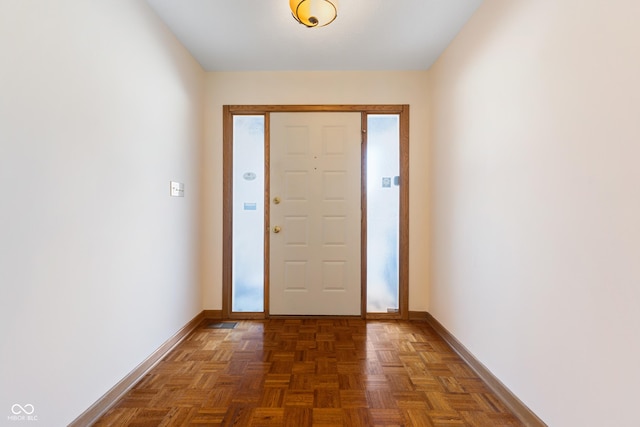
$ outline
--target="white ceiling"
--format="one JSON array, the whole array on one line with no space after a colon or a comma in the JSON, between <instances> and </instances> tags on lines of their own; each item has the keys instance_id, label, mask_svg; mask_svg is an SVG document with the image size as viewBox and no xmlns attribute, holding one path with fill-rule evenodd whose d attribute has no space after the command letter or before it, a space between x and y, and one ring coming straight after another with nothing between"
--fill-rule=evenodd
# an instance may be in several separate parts
<instances>
[{"instance_id":1,"label":"white ceiling","mask_svg":"<svg viewBox=\"0 0 640 427\"><path fill-rule=\"evenodd\" d=\"M483 0L340 0L337 19L328 26L320 28L307 28L295 21L291 15L288 0L146 0L149 4L205 69L209 71L344 70L424 70L429 68L480 5Z\"/></svg>"}]
</instances>

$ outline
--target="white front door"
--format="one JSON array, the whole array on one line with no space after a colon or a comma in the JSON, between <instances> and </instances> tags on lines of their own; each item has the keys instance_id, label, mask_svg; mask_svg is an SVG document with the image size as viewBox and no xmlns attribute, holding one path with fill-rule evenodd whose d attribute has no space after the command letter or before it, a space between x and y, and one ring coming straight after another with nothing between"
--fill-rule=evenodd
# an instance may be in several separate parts
<instances>
[{"instance_id":1,"label":"white front door","mask_svg":"<svg viewBox=\"0 0 640 427\"><path fill-rule=\"evenodd\" d=\"M270 299L270 315L361 315L361 113L300 113L270 113Z\"/></svg>"}]
</instances>

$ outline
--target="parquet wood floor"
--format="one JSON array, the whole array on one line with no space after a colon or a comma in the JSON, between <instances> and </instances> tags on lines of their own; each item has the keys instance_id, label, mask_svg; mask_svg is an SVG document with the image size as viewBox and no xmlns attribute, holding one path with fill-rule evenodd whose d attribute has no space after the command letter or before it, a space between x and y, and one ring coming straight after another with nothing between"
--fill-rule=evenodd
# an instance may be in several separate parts
<instances>
[{"instance_id":1,"label":"parquet wood floor","mask_svg":"<svg viewBox=\"0 0 640 427\"><path fill-rule=\"evenodd\" d=\"M148 427L169 426L271 426L302 427L400 426L433 427L469 426L489 427L522 425L470 369L426 323L398 321L367 321L359 319L272 319L264 321L239 321L235 329L212 329L200 327L176 348L94 425L99 427L114 426Z\"/></svg>"}]
</instances>

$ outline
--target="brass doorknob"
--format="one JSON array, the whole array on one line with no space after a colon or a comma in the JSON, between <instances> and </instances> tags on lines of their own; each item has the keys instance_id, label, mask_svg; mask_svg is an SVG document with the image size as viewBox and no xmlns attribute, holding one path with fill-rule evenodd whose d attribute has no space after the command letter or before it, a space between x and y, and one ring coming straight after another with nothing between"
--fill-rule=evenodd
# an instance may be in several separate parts
<instances>
[{"instance_id":1,"label":"brass doorknob","mask_svg":"<svg viewBox=\"0 0 640 427\"><path fill-rule=\"evenodd\" d=\"M274 226L273 230L275 234L276 233L279 233L281 231L281 227L279 226Z\"/></svg>"},{"instance_id":2,"label":"brass doorknob","mask_svg":"<svg viewBox=\"0 0 640 427\"><path fill-rule=\"evenodd\" d=\"M280 197L276 197L278 196L274 197L273 202L274 200L274 204L278 205L279 203L280 205L281 201Z\"/></svg>"}]
</instances>

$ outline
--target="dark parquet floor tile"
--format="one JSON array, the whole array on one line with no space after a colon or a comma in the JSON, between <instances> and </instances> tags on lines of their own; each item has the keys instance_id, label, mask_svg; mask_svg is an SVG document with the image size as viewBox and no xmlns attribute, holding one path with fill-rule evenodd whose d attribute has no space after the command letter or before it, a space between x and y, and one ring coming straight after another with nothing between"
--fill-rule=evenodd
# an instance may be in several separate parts
<instances>
[{"instance_id":1,"label":"dark parquet floor tile","mask_svg":"<svg viewBox=\"0 0 640 427\"><path fill-rule=\"evenodd\" d=\"M199 328L178 346L94 425L99 427L116 426L144 427L173 426L230 426L353 427L357 426L434 427L442 426L493 427L522 425L473 372L426 323L399 321L367 321L359 319L273 319L262 321L239 321L236 329Z\"/></svg>"}]
</instances>

